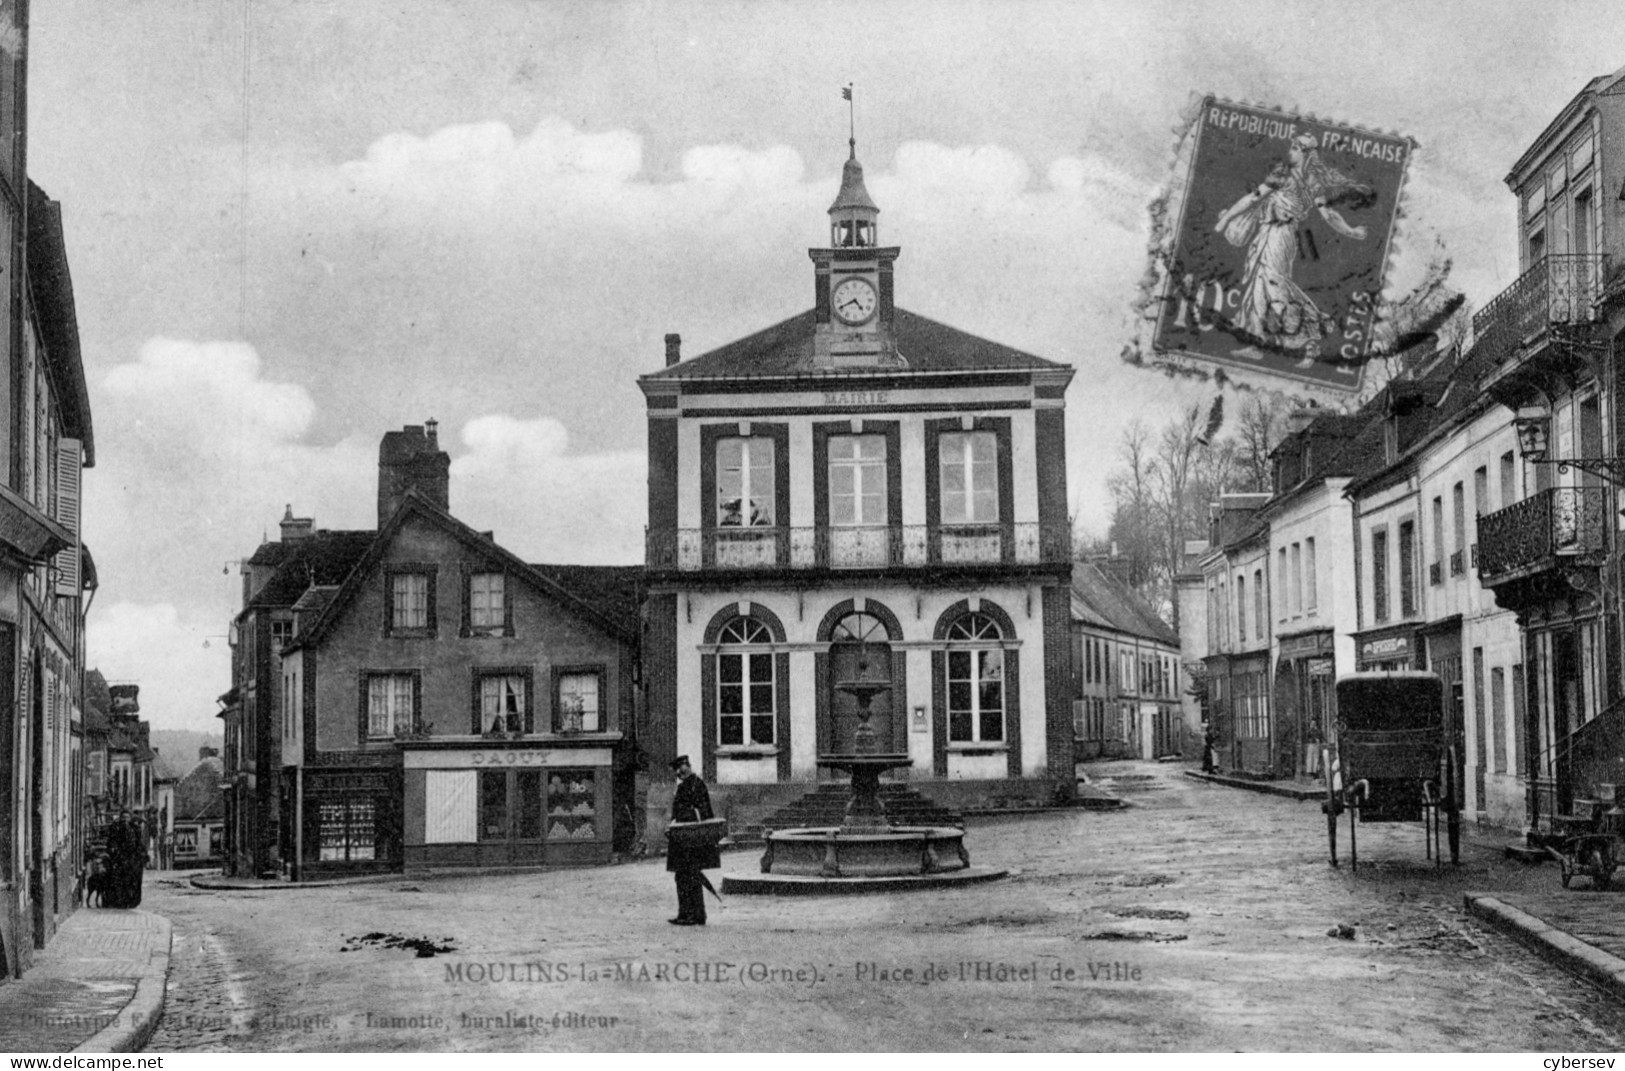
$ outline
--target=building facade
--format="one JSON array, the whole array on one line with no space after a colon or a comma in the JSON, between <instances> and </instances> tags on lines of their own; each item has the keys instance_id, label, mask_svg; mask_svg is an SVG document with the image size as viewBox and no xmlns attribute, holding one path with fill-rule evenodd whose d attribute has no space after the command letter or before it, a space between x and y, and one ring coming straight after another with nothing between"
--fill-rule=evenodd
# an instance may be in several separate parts
<instances>
[{"instance_id":1,"label":"building facade","mask_svg":"<svg viewBox=\"0 0 1625 1071\"><path fill-rule=\"evenodd\" d=\"M1187 723L1182 701L1186 689L1178 637L1110 568L1110 563L1080 562L1074 566L1072 585L1072 658L1074 753L1078 760L1101 758L1155 758L1184 754L1190 745L1188 733L1200 723Z\"/></svg>"},{"instance_id":2,"label":"building facade","mask_svg":"<svg viewBox=\"0 0 1625 1071\"><path fill-rule=\"evenodd\" d=\"M1621 710L1620 564L1617 515L1621 507L1622 388L1615 364L1625 325L1624 222L1617 193L1625 163L1625 70L1594 79L1553 119L1517 161L1505 181L1514 195L1521 275L1474 316L1472 358L1476 387L1509 411L1523 443L1501 479L1487 481L1502 496L1479 522L1478 573L1499 606L1515 615L1523 642L1504 686L1507 732L1495 733L1495 699L1490 698L1492 745L1476 765L1494 807L1525 784L1527 823L1536 831L1550 830L1552 815L1568 812L1576 799L1625 780L1625 711ZM1500 476L1504 452L1486 462Z\"/></svg>"},{"instance_id":3,"label":"building facade","mask_svg":"<svg viewBox=\"0 0 1625 1071\"><path fill-rule=\"evenodd\" d=\"M449 514L448 462L431 423L386 434L379 453L379 527L336 587L312 582L295 599L278 598L291 612L291 626L278 654L280 674L273 727L281 760L279 854L296 881L333 873L405 868L533 866L607 862L617 839L630 840L638 681L638 567L536 566L527 563Z\"/></svg>"},{"instance_id":4,"label":"building facade","mask_svg":"<svg viewBox=\"0 0 1625 1071\"><path fill-rule=\"evenodd\" d=\"M1223 494L1213 510L1208 551L1200 562L1207 608L1204 616L1207 635L1202 682L1208 705L1207 715L1221 764L1227 769L1260 776L1277 774L1277 735L1272 718L1273 698L1271 652L1269 525L1261 513L1271 497L1266 493Z\"/></svg>"},{"instance_id":5,"label":"building facade","mask_svg":"<svg viewBox=\"0 0 1625 1071\"><path fill-rule=\"evenodd\" d=\"M822 775L819 756L853 749L860 706L839 683L864 677L890 686L870 701L877 750L909 755L908 777L973 793L1042 796L1072 790L1072 724L1069 673L1070 535L1065 481L1064 396L1073 369L951 328L895 305L896 248L879 244L878 215L853 152L830 214L830 243L811 250L814 307L799 315L685 362L677 335L667 336L667 368L639 379L648 407L649 467L646 748L654 765L685 753L725 801L774 795L749 789L780 785L804 792ZM661 794L651 793L650 815L660 823Z\"/></svg>"},{"instance_id":6,"label":"building facade","mask_svg":"<svg viewBox=\"0 0 1625 1071\"><path fill-rule=\"evenodd\" d=\"M26 178L28 4L0 5L0 224L5 250L0 268L6 300L0 303L0 347L6 370L0 378L0 410L7 426L0 436L0 854L0 959L8 976L22 973L71 910L84 848L82 734L84 584L90 577L79 535L79 488L82 469L94 463L94 443L59 205Z\"/></svg>"}]
</instances>

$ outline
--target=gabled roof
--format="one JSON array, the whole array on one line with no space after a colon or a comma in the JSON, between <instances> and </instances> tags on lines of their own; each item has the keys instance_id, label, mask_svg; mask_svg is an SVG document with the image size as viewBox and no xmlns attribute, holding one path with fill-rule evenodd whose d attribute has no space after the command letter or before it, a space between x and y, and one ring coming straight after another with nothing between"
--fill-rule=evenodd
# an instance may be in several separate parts
<instances>
[{"instance_id":1,"label":"gabled roof","mask_svg":"<svg viewBox=\"0 0 1625 1071\"><path fill-rule=\"evenodd\" d=\"M251 598L246 609L291 607L313 586L335 586L342 583L372 544L376 533L369 531L319 531L297 540L263 544L250 561L253 565L274 565L276 570Z\"/></svg>"},{"instance_id":2,"label":"gabled roof","mask_svg":"<svg viewBox=\"0 0 1625 1071\"><path fill-rule=\"evenodd\" d=\"M330 633L369 578L382 563L385 552L407 522L415 518L433 525L476 553L501 564L507 573L553 599L564 604L612 634L626 640L635 640L638 634L635 617L628 629L625 619L593 604L490 539L424 499L415 492L409 492L399 509L373 538L366 550L310 629L294 639L288 650L317 645ZM552 567L558 569L584 569L589 567Z\"/></svg>"},{"instance_id":3,"label":"gabled roof","mask_svg":"<svg viewBox=\"0 0 1625 1071\"><path fill-rule=\"evenodd\" d=\"M1071 600L1073 620L1098 627L1144 638L1175 647L1179 646L1178 635L1130 588L1092 562L1074 563Z\"/></svg>"},{"instance_id":4,"label":"gabled roof","mask_svg":"<svg viewBox=\"0 0 1625 1071\"><path fill-rule=\"evenodd\" d=\"M535 564L531 567L585 604L595 607L606 616L618 621L623 632L635 636L641 629L641 607L644 566L599 566Z\"/></svg>"},{"instance_id":5,"label":"gabled roof","mask_svg":"<svg viewBox=\"0 0 1625 1071\"><path fill-rule=\"evenodd\" d=\"M178 820L194 820L223 818L225 811L224 794L220 784L224 768L220 758L204 758L177 784L174 796L174 817Z\"/></svg>"},{"instance_id":6,"label":"gabled roof","mask_svg":"<svg viewBox=\"0 0 1625 1071\"><path fill-rule=\"evenodd\" d=\"M979 371L1071 370L1071 366L1045 359L979 337L897 307L890 334L906 367L888 366L882 369L813 368L815 310L810 310L755 333L668 368L640 377L640 382L774 377L841 376L872 374L957 373Z\"/></svg>"}]
</instances>

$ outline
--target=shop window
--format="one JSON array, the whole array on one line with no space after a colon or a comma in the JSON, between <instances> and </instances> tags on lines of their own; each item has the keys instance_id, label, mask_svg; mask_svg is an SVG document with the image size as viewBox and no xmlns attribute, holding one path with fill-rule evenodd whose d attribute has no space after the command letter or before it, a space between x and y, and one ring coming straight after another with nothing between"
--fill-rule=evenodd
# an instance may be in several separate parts
<instances>
[{"instance_id":1,"label":"shop window","mask_svg":"<svg viewBox=\"0 0 1625 1071\"><path fill-rule=\"evenodd\" d=\"M546 789L546 840L590 840L596 837L596 773L590 769L559 768L549 771Z\"/></svg>"},{"instance_id":2,"label":"shop window","mask_svg":"<svg viewBox=\"0 0 1625 1071\"><path fill-rule=\"evenodd\" d=\"M318 802L318 829L319 857L320 861L349 862L373 861L377 858L376 841L377 814L375 802L371 799L326 799Z\"/></svg>"}]
</instances>

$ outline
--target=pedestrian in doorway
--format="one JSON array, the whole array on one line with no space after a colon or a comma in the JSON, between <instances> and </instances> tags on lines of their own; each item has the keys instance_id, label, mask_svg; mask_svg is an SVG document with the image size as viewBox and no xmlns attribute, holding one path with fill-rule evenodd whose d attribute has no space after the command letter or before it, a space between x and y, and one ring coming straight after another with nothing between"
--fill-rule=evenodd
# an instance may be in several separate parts
<instances>
[{"instance_id":1,"label":"pedestrian in doorway","mask_svg":"<svg viewBox=\"0 0 1625 1071\"><path fill-rule=\"evenodd\" d=\"M1211 721L1202 722L1203 738L1202 771L1208 773L1216 772L1217 767L1216 744L1216 735Z\"/></svg>"},{"instance_id":2,"label":"pedestrian in doorway","mask_svg":"<svg viewBox=\"0 0 1625 1071\"><path fill-rule=\"evenodd\" d=\"M675 925L705 925L707 920L704 899L705 869L721 867L720 852L714 841L697 842L678 837L668 837L667 870L673 873L678 897L678 915L668 921ZM678 781L672 804L672 823L686 823L709 821L714 817L706 784L693 771L685 754L673 760L671 764Z\"/></svg>"}]
</instances>

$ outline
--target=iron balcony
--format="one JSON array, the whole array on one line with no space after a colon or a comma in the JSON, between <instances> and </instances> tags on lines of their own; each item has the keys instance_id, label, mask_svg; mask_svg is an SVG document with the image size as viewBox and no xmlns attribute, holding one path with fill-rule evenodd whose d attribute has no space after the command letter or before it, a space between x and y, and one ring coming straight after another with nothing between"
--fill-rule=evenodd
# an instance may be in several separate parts
<instances>
[{"instance_id":1,"label":"iron balcony","mask_svg":"<svg viewBox=\"0 0 1625 1071\"><path fill-rule=\"evenodd\" d=\"M998 524L780 527L657 528L646 531L646 566L656 572L792 572L864 570L973 569L992 567L1040 567L1069 565L1073 553L1070 525L1028 522Z\"/></svg>"},{"instance_id":2,"label":"iron balcony","mask_svg":"<svg viewBox=\"0 0 1625 1071\"><path fill-rule=\"evenodd\" d=\"M1604 553L1610 489L1599 486L1549 488L1507 507L1478 518L1478 570L1481 582L1490 587L1565 564L1574 564L1574 559L1590 559Z\"/></svg>"}]
</instances>

